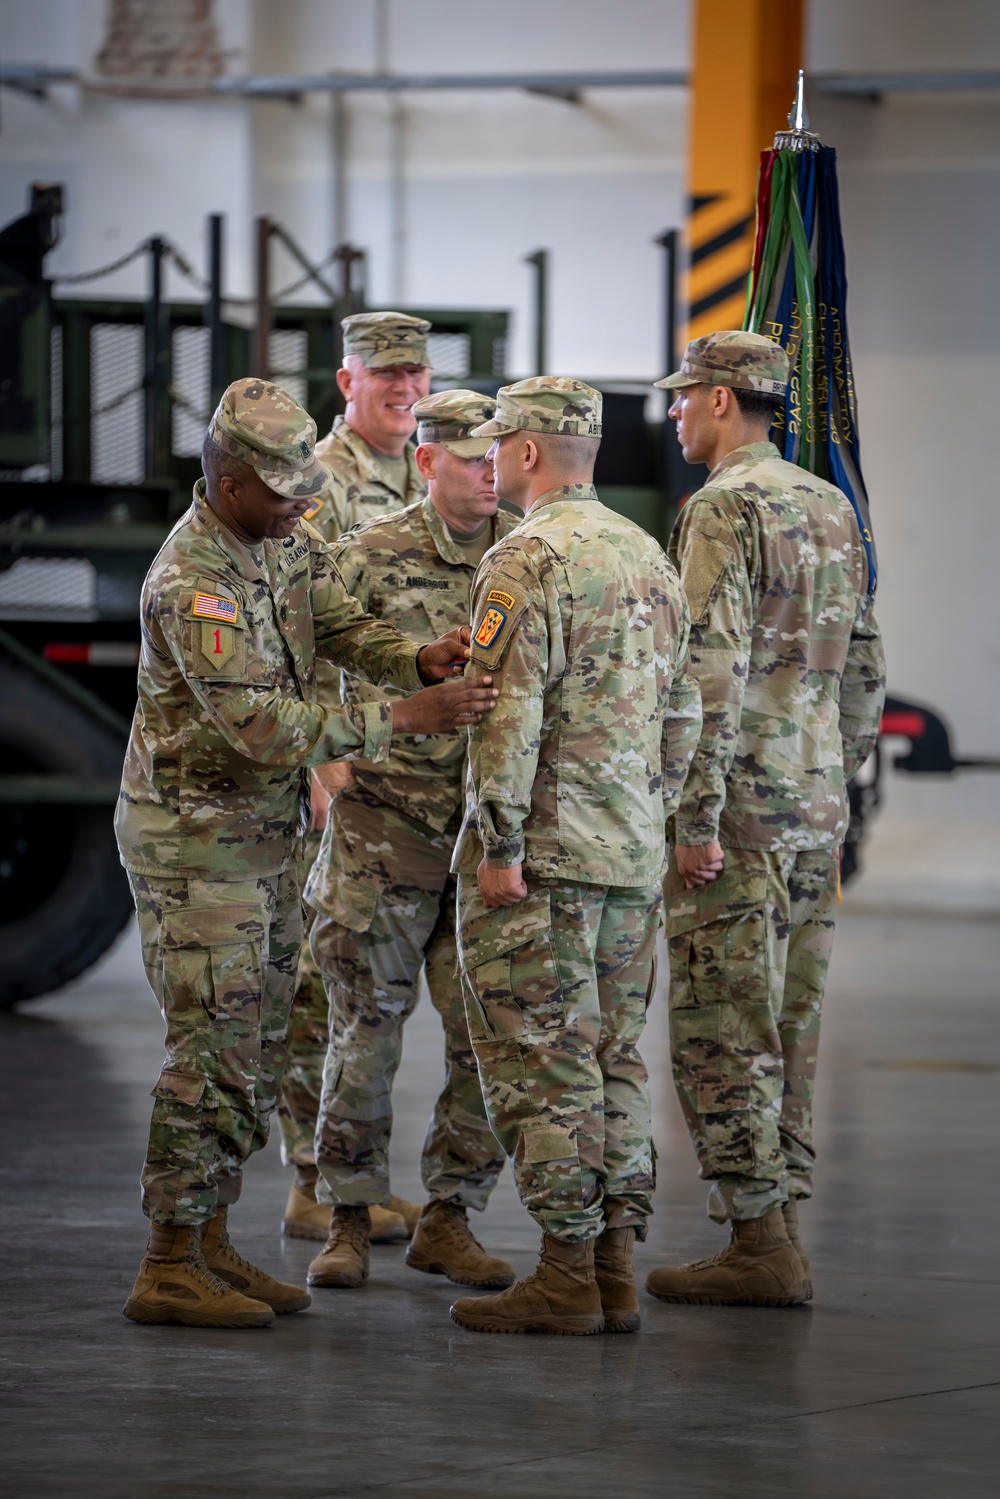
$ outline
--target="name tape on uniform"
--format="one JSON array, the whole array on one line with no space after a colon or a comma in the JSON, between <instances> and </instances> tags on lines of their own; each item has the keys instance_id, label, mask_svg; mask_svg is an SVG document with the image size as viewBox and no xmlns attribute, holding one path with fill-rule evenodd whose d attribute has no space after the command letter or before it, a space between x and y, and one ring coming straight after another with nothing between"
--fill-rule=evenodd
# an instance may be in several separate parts
<instances>
[{"instance_id":1,"label":"name tape on uniform","mask_svg":"<svg viewBox=\"0 0 1000 1499\"><path fill-rule=\"evenodd\" d=\"M195 593L192 611L194 616L209 619L214 619L230 623L235 623L238 617L239 604L235 601L227 598L200 593Z\"/></svg>"}]
</instances>

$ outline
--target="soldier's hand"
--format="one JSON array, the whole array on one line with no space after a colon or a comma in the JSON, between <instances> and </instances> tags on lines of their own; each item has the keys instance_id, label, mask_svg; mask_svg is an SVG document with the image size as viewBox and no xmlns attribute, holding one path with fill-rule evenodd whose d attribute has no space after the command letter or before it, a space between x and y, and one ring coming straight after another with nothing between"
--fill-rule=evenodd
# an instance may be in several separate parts
<instances>
[{"instance_id":1,"label":"soldier's hand","mask_svg":"<svg viewBox=\"0 0 1000 1499\"><path fill-rule=\"evenodd\" d=\"M511 906L521 901L527 894L527 887L522 875L522 863L504 867L493 866L484 858L478 866L477 878L481 895L486 906L492 908Z\"/></svg>"},{"instance_id":2,"label":"soldier's hand","mask_svg":"<svg viewBox=\"0 0 1000 1499\"><path fill-rule=\"evenodd\" d=\"M499 692L490 686L492 678L486 675L470 683L460 679L422 690L392 704L393 733L432 734L479 722L483 713L492 709Z\"/></svg>"},{"instance_id":3,"label":"soldier's hand","mask_svg":"<svg viewBox=\"0 0 1000 1499\"><path fill-rule=\"evenodd\" d=\"M416 659L418 671L422 680L431 683L462 675L470 656L471 630L469 626L462 626L441 637L421 649Z\"/></svg>"},{"instance_id":4,"label":"soldier's hand","mask_svg":"<svg viewBox=\"0 0 1000 1499\"><path fill-rule=\"evenodd\" d=\"M310 830L323 832L327 823L330 799L330 795L320 778L318 770L314 769L311 780L311 805Z\"/></svg>"},{"instance_id":5,"label":"soldier's hand","mask_svg":"<svg viewBox=\"0 0 1000 1499\"><path fill-rule=\"evenodd\" d=\"M349 761L340 760L327 763L314 769L313 784L314 789L313 800L315 808L315 789L318 783L324 795L327 810L331 799L353 783L354 779L353 769ZM314 826L325 826L327 812L324 810L323 824L314 822Z\"/></svg>"},{"instance_id":6,"label":"soldier's hand","mask_svg":"<svg viewBox=\"0 0 1000 1499\"><path fill-rule=\"evenodd\" d=\"M714 882L725 866L722 845L717 841L704 845L688 846L678 844L674 846L673 855L675 866L687 889L695 889Z\"/></svg>"}]
</instances>

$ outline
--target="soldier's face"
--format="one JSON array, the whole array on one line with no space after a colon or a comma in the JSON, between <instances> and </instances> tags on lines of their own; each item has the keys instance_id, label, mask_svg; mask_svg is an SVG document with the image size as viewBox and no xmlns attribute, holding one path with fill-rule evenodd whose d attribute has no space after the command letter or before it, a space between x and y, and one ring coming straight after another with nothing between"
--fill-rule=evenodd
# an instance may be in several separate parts
<instances>
[{"instance_id":1,"label":"soldier's face","mask_svg":"<svg viewBox=\"0 0 1000 1499\"><path fill-rule=\"evenodd\" d=\"M431 369L418 365L400 365L381 370L369 370L357 356L349 356L344 368L338 374L338 381L348 406L347 418L351 426L376 448L383 447L390 450L412 434L417 424L411 410L415 402L430 393Z\"/></svg>"},{"instance_id":2,"label":"soldier's face","mask_svg":"<svg viewBox=\"0 0 1000 1499\"><path fill-rule=\"evenodd\" d=\"M497 495L512 504L520 505L530 485L530 466L525 466L527 444L523 433L514 431L497 437L487 455L493 462L495 477L495 488Z\"/></svg>"},{"instance_id":3,"label":"soldier's face","mask_svg":"<svg viewBox=\"0 0 1000 1499\"><path fill-rule=\"evenodd\" d=\"M496 513L498 500L494 485L494 468L490 457L464 458L450 452L440 443L421 445L418 451L418 465L429 481L432 503L456 530L476 531L483 521Z\"/></svg>"},{"instance_id":4,"label":"soldier's face","mask_svg":"<svg viewBox=\"0 0 1000 1499\"><path fill-rule=\"evenodd\" d=\"M208 499L224 523L240 540L253 543L266 538L283 539L290 535L301 518L312 507L313 501L307 498L290 499L269 488L254 470L248 466L246 474L238 480L226 474L220 477L217 485L209 490Z\"/></svg>"},{"instance_id":5,"label":"soldier's face","mask_svg":"<svg viewBox=\"0 0 1000 1499\"><path fill-rule=\"evenodd\" d=\"M667 416L677 424L677 435L686 463L704 463L712 450L716 434L710 402L711 387L703 384L697 384L679 388Z\"/></svg>"}]
</instances>

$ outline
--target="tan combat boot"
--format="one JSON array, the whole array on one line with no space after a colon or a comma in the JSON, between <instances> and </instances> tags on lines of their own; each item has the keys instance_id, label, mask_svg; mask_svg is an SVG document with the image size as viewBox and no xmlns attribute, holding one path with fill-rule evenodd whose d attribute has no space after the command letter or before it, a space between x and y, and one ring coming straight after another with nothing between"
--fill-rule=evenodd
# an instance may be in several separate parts
<instances>
[{"instance_id":1,"label":"tan combat boot","mask_svg":"<svg viewBox=\"0 0 1000 1499\"><path fill-rule=\"evenodd\" d=\"M285 1236L325 1242L330 1232L331 1208L316 1201L316 1185L319 1173L317 1167L297 1167L280 1229ZM404 1242L411 1236L420 1213L419 1207L397 1197L391 1197L389 1207L377 1206L370 1207L371 1221L370 1241L374 1243Z\"/></svg>"},{"instance_id":2,"label":"tan combat boot","mask_svg":"<svg viewBox=\"0 0 1000 1499\"><path fill-rule=\"evenodd\" d=\"M329 1236L323 1250L309 1265L307 1279L309 1285L321 1287L358 1288L369 1278L370 1213L366 1205L338 1205L333 1208Z\"/></svg>"},{"instance_id":3,"label":"tan combat boot","mask_svg":"<svg viewBox=\"0 0 1000 1499\"><path fill-rule=\"evenodd\" d=\"M600 1293L594 1276L594 1239L578 1243L563 1242L545 1234L539 1264L531 1275L497 1295L462 1299L451 1305L450 1314L455 1323L470 1330L497 1333L536 1333L554 1335L589 1335L602 1331L604 1324Z\"/></svg>"},{"instance_id":4,"label":"tan combat boot","mask_svg":"<svg viewBox=\"0 0 1000 1499\"><path fill-rule=\"evenodd\" d=\"M665 1267L654 1270L647 1279L646 1288L651 1295L669 1302L721 1305L749 1305L773 1307L797 1305L806 1300L801 1263L787 1235L782 1209L778 1207L758 1219L732 1222L730 1244L714 1257L679 1267Z\"/></svg>"},{"instance_id":5,"label":"tan combat boot","mask_svg":"<svg viewBox=\"0 0 1000 1499\"><path fill-rule=\"evenodd\" d=\"M504 1260L491 1257L477 1241L468 1223L466 1207L458 1202L433 1199L422 1209L414 1235L406 1254L406 1263L414 1269L433 1274L442 1274L458 1285L502 1288L511 1286L516 1278L513 1266Z\"/></svg>"},{"instance_id":6,"label":"tan combat boot","mask_svg":"<svg viewBox=\"0 0 1000 1499\"><path fill-rule=\"evenodd\" d=\"M148 1325L179 1324L190 1326L232 1328L263 1327L273 1323L274 1313L270 1305L242 1294L207 1268L201 1252L200 1231L197 1227L151 1224L147 1254L122 1314L131 1320Z\"/></svg>"},{"instance_id":7,"label":"tan combat boot","mask_svg":"<svg viewBox=\"0 0 1000 1499\"><path fill-rule=\"evenodd\" d=\"M265 1303L278 1315L304 1310L311 1305L311 1297L302 1289L277 1280L242 1257L232 1244L228 1236L226 1207L220 1207L205 1229L202 1236L202 1252L207 1267L221 1279L244 1295Z\"/></svg>"},{"instance_id":8,"label":"tan combat boot","mask_svg":"<svg viewBox=\"0 0 1000 1499\"><path fill-rule=\"evenodd\" d=\"M594 1259L596 1280L600 1294L606 1333L627 1333L639 1331L641 1324L639 1304L632 1259L635 1237L635 1227L605 1229L595 1241Z\"/></svg>"},{"instance_id":9,"label":"tan combat boot","mask_svg":"<svg viewBox=\"0 0 1000 1499\"><path fill-rule=\"evenodd\" d=\"M798 1228L797 1199L791 1196L782 1208L786 1231L789 1239L798 1256L802 1269L802 1274L806 1300L811 1300L814 1294L810 1262L804 1250L799 1237Z\"/></svg>"}]
</instances>

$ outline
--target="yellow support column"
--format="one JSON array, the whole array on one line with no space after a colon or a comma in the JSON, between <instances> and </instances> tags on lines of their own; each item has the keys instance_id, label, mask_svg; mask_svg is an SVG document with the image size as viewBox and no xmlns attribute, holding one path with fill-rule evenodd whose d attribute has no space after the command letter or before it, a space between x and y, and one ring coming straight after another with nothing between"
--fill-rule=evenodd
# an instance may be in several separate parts
<instances>
[{"instance_id":1,"label":"yellow support column","mask_svg":"<svg viewBox=\"0 0 1000 1499\"><path fill-rule=\"evenodd\" d=\"M690 125L687 307L689 339L723 328L742 327L747 279L753 255L756 184L760 151L771 147L776 130L786 127L802 54L802 0L695 0L693 85Z\"/></svg>"}]
</instances>

